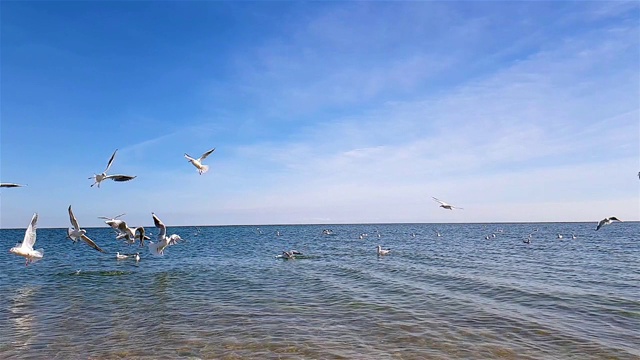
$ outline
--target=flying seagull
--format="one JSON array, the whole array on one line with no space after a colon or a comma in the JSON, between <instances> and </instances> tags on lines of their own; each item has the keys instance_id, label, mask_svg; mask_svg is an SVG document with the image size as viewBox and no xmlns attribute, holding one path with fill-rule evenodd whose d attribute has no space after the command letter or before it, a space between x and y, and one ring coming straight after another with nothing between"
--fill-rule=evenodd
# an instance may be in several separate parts
<instances>
[{"instance_id":1,"label":"flying seagull","mask_svg":"<svg viewBox=\"0 0 640 360\"><path fill-rule=\"evenodd\" d=\"M440 207L442 207L446 209L453 210L454 208L457 209L462 209L464 208L456 207L445 202L434 197L432 197L433 199L439 203L440 203Z\"/></svg>"},{"instance_id":2,"label":"flying seagull","mask_svg":"<svg viewBox=\"0 0 640 360\"><path fill-rule=\"evenodd\" d=\"M200 158L196 159L192 158L192 157L185 153L184 155L187 160L197 168L200 175L207 172L209 168L207 165L203 165L202 163L209 155L215 151L215 148L212 149L204 153Z\"/></svg>"},{"instance_id":3,"label":"flying seagull","mask_svg":"<svg viewBox=\"0 0 640 360\"><path fill-rule=\"evenodd\" d=\"M0 183L0 188L9 188L22 187L27 185L25 183L25 185L13 183Z\"/></svg>"},{"instance_id":4,"label":"flying seagull","mask_svg":"<svg viewBox=\"0 0 640 360\"><path fill-rule=\"evenodd\" d=\"M622 222L622 221L615 217L608 217L610 218L606 218L600 221L599 222L595 230L599 230L602 226L610 224L614 221Z\"/></svg>"},{"instance_id":5,"label":"flying seagull","mask_svg":"<svg viewBox=\"0 0 640 360\"><path fill-rule=\"evenodd\" d=\"M162 256L164 249L168 246L173 245L182 240L180 236L176 234L173 234L169 236L166 235L166 226L153 212L152 214L154 224L159 230L157 238L158 243L150 242L149 245L149 250L152 255L158 256Z\"/></svg>"},{"instance_id":6,"label":"flying seagull","mask_svg":"<svg viewBox=\"0 0 640 360\"><path fill-rule=\"evenodd\" d=\"M126 239L128 244L133 244L137 237L140 242L140 246L144 246L144 240L149 240L150 238L145 235L145 231L144 227L140 227L134 228L129 227L125 221L121 220L116 220L114 221L119 222L116 229L119 233L115 240Z\"/></svg>"},{"instance_id":7,"label":"flying seagull","mask_svg":"<svg viewBox=\"0 0 640 360\"><path fill-rule=\"evenodd\" d=\"M25 232L23 242L10 249L9 252L19 256L25 257L26 261L25 266L28 266L29 263L33 263L42 259L44 250L43 249L33 250L34 245L36 240L36 225L38 217L38 213L34 213L30 223Z\"/></svg>"},{"instance_id":8,"label":"flying seagull","mask_svg":"<svg viewBox=\"0 0 640 360\"><path fill-rule=\"evenodd\" d=\"M124 213L111 218L103 216L97 217L106 221L104 222L109 226L115 230L118 230L119 225L124 221L122 220L118 220L119 217L126 215L125 213Z\"/></svg>"},{"instance_id":9,"label":"flying seagull","mask_svg":"<svg viewBox=\"0 0 640 360\"><path fill-rule=\"evenodd\" d=\"M382 249L381 245L378 245L377 248L377 252L378 256L383 256L389 254L391 250L389 249Z\"/></svg>"},{"instance_id":10,"label":"flying seagull","mask_svg":"<svg viewBox=\"0 0 640 360\"><path fill-rule=\"evenodd\" d=\"M100 187L100 183L105 180L110 179L117 182L123 182L131 180L137 176L123 175L120 174L116 175L107 175L107 172L110 168L115 158L116 153L118 149L116 149L112 155L105 170L100 174L96 174L88 179L93 179L96 181L90 186L92 187L97 184L98 188Z\"/></svg>"},{"instance_id":11,"label":"flying seagull","mask_svg":"<svg viewBox=\"0 0 640 360\"><path fill-rule=\"evenodd\" d=\"M86 242L90 246L96 250L104 253L105 251L99 247L96 243L86 236L86 230L82 229L81 228L74 214L73 215L71 204L68 209L70 220L72 227L68 228L67 232L68 236L74 243L78 241L79 238Z\"/></svg>"}]
</instances>

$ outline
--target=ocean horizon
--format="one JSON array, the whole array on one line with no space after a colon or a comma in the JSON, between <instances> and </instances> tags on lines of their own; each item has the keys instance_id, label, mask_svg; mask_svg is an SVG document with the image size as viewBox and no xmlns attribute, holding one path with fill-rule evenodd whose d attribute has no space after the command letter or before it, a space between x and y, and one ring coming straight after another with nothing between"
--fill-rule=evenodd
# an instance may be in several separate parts
<instances>
[{"instance_id":1,"label":"ocean horizon","mask_svg":"<svg viewBox=\"0 0 640 360\"><path fill-rule=\"evenodd\" d=\"M167 248L163 257L152 257L146 248L120 243L111 228L87 228L87 235L107 252L100 253L81 242L75 244L66 237L66 228L38 228L35 249L44 248L44 259L26 267L23 259L7 252L24 238L24 229L0 229L0 238L6 250L0 252L0 359L491 359L640 359L640 264L639 223L634 221L609 224L595 232L595 221L584 222L406 223L169 226L167 234L178 234L185 240ZM288 260L277 256L293 248L303 254ZM141 260L116 260L116 253L141 255ZM377 256L377 245L392 250L387 256ZM154 241L158 229L145 226Z\"/></svg>"}]
</instances>

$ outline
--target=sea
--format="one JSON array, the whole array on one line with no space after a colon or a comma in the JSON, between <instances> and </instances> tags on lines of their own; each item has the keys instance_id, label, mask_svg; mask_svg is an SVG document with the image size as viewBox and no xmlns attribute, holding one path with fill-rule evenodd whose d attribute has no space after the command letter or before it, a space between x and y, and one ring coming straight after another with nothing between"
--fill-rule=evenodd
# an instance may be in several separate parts
<instances>
[{"instance_id":1,"label":"sea","mask_svg":"<svg viewBox=\"0 0 640 360\"><path fill-rule=\"evenodd\" d=\"M24 229L0 229L0 306L0 359L581 359L640 359L640 222L623 222L607 225L595 232L595 223L272 225L250 226L168 227L168 234L178 234L185 240L166 249L163 257L152 257L146 248L117 242L111 228L88 228L86 234L108 253L99 253L82 242L74 243L66 237L66 229L38 229L36 247L44 249L44 259L26 267L24 259L7 251L24 237ZM142 255L140 260L116 260L116 252ZM291 260L277 256L293 248L302 254ZM391 250L387 256L378 256L377 246ZM147 227L153 239L158 229Z\"/></svg>"}]
</instances>

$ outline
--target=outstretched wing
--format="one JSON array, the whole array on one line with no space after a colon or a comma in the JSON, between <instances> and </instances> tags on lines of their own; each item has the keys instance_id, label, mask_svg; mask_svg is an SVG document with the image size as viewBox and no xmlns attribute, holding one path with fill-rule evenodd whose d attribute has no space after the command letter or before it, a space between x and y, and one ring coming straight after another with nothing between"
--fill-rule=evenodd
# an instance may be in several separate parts
<instances>
[{"instance_id":1,"label":"outstretched wing","mask_svg":"<svg viewBox=\"0 0 640 360\"><path fill-rule=\"evenodd\" d=\"M25 232L25 235L22 243L21 246L23 248L33 249L33 245L35 244L36 238L36 230L37 226L36 225L38 217L38 213L34 213L30 223Z\"/></svg>"},{"instance_id":2,"label":"outstretched wing","mask_svg":"<svg viewBox=\"0 0 640 360\"><path fill-rule=\"evenodd\" d=\"M19 184L13 183L0 183L0 188L12 188L26 186L26 185Z\"/></svg>"},{"instance_id":3,"label":"outstretched wing","mask_svg":"<svg viewBox=\"0 0 640 360\"><path fill-rule=\"evenodd\" d=\"M131 180L137 177L137 176L122 175L118 174L120 175L109 175L105 178L108 179L110 179L117 182L123 182Z\"/></svg>"},{"instance_id":4,"label":"outstretched wing","mask_svg":"<svg viewBox=\"0 0 640 360\"><path fill-rule=\"evenodd\" d=\"M106 252L102 249L93 241L85 235L81 235L82 240L83 240L90 246L96 250L104 253Z\"/></svg>"},{"instance_id":5,"label":"outstretched wing","mask_svg":"<svg viewBox=\"0 0 640 360\"><path fill-rule=\"evenodd\" d=\"M107 166L104 171L105 174L110 168L115 158L116 153L118 149L116 149L112 155L109 161Z\"/></svg>"},{"instance_id":6,"label":"outstretched wing","mask_svg":"<svg viewBox=\"0 0 640 360\"><path fill-rule=\"evenodd\" d=\"M434 197L432 197L433 199L442 205L450 205L445 202Z\"/></svg>"},{"instance_id":7,"label":"outstretched wing","mask_svg":"<svg viewBox=\"0 0 640 360\"><path fill-rule=\"evenodd\" d=\"M80 228L79 224L78 224L77 220L72 211L71 204L68 209L68 211L70 219L71 224L75 229L79 230Z\"/></svg>"},{"instance_id":8,"label":"outstretched wing","mask_svg":"<svg viewBox=\"0 0 640 360\"><path fill-rule=\"evenodd\" d=\"M212 149L204 153L199 159L199 161L202 161L208 157L209 155L215 151L215 148Z\"/></svg>"},{"instance_id":9,"label":"outstretched wing","mask_svg":"<svg viewBox=\"0 0 640 360\"><path fill-rule=\"evenodd\" d=\"M164 223L154 214L156 213L152 213L152 216L154 221L154 225L161 230L160 231L157 238L161 239L164 238L166 235L166 227Z\"/></svg>"},{"instance_id":10,"label":"outstretched wing","mask_svg":"<svg viewBox=\"0 0 640 360\"><path fill-rule=\"evenodd\" d=\"M185 152L184 157L190 162L196 161L197 160L187 154Z\"/></svg>"}]
</instances>

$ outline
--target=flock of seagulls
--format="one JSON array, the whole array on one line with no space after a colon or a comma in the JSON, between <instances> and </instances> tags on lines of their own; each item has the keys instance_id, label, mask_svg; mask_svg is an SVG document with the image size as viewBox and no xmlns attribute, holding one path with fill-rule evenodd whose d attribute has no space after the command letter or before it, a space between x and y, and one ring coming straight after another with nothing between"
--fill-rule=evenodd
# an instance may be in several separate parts
<instances>
[{"instance_id":1,"label":"flock of seagulls","mask_svg":"<svg viewBox=\"0 0 640 360\"><path fill-rule=\"evenodd\" d=\"M141 247L145 247L145 240L149 240L148 245L149 252L156 256L163 256L165 249L169 246L177 244L183 239L177 234L167 235L166 225L160 220L156 214L152 213L154 224L159 230L156 242L151 241L150 237L146 235L144 227L130 227L124 220L118 219L126 214L123 213L111 218L102 216L98 218L105 220L106 224L116 231L116 240L124 240L127 244L132 245L138 240ZM23 241L8 251L26 259L26 266L42 259L44 255L44 249L33 250L36 240L36 233L38 214L34 213L30 223L26 230ZM93 249L102 253L107 253L91 239L87 235L87 231L81 227L70 205L68 211L71 226L67 230L67 237L75 243L81 240ZM116 149L111 156L104 171L89 178L95 181L89 186L99 188L102 182L106 180L112 180L116 182L125 182L135 179L136 176L120 174L107 174L114 162L118 149ZM200 175L206 173L209 167L201 162L216 150L214 148L204 153L200 158L194 159L185 153L185 157L197 168ZM133 255L121 254L117 251L115 259L120 260L128 259L131 255L138 262L141 258L139 252ZM22 184L12 183L0 183L0 188L13 188L27 186ZM297 253L291 253L293 257Z\"/></svg>"}]
</instances>

